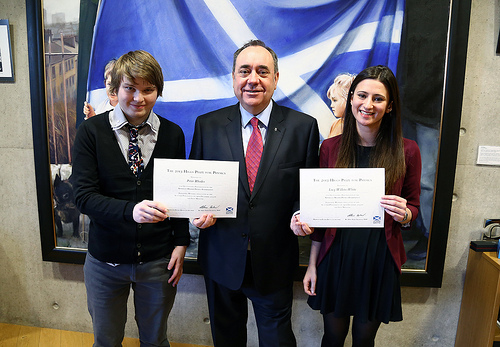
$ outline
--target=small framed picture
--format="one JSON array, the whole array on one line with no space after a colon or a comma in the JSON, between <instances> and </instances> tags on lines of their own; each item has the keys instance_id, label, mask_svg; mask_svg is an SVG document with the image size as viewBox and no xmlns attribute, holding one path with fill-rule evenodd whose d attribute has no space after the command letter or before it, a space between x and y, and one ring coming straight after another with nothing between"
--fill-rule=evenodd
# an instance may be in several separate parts
<instances>
[{"instance_id":1,"label":"small framed picture","mask_svg":"<svg viewBox=\"0 0 500 347\"><path fill-rule=\"evenodd\" d=\"M500 54L500 30L499 32L497 46L496 53L499 54Z\"/></svg>"},{"instance_id":2,"label":"small framed picture","mask_svg":"<svg viewBox=\"0 0 500 347\"><path fill-rule=\"evenodd\" d=\"M9 21L5 19L0 19L0 82L14 82L14 76L12 58L12 53L11 49L10 38Z\"/></svg>"}]
</instances>

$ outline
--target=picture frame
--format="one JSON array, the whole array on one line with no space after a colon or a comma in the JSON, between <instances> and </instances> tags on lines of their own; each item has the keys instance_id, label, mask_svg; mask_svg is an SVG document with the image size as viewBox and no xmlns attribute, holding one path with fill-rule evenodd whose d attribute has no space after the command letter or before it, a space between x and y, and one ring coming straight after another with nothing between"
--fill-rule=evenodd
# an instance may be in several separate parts
<instances>
[{"instance_id":1,"label":"picture frame","mask_svg":"<svg viewBox=\"0 0 500 347\"><path fill-rule=\"evenodd\" d=\"M14 72L12 55L11 42L9 20L7 19L0 19L0 82L14 82Z\"/></svg>"},{"instance_id":2,"label":"picture frame","mask_svg":"<svg viewBox=\"0 0 500 347\"><path fill-rule=\"evenodd\" d=\"M498 39L497 43L496 52L498 54L500 54L500 29L499 32Z\"/></svg>"},{"instance_id":3,"label":"picture frame","mask_svg":"<svg viewBox=\"0 0 500 347\"><path fill-rule=\"evenodd\" d=\"M441 113L439 156L436 173L432 224L424 269L404 269L401 281L402 286L440 287L442 281L452 199L457 153L466 59L471 0L437 0L427 2L431 4L441 3L447 10L446 39L442 44L444 53L440 58L443 66L442 77L442 97L439 106ZM29 50L31 99L34 149L41 243L43 260L79 264L83 263L85 256L85 250L56 246L56 237L53 205L52 176L51 178L47 110L47 87L45 81L44 52L44 26L42 16L43 10L41 0L26 0ZM186 258L185 265L185 273L201 273L195 258ZM301 280L306 268L305 262L301 262L297 272L297 280ZM420 4L415 0L407 0L407 5ZM419 52L425 56L427 52Z\"/></svg>"}]
</instances>

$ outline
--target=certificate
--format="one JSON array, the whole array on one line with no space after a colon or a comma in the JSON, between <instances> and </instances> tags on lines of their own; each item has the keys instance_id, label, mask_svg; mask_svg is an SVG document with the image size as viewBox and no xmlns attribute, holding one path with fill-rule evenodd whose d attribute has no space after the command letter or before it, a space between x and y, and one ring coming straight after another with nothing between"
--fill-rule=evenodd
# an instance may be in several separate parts
<instances>
[{"instance_id":1,"label":"certificate","mask_svg":"<svg viewBox=\"0 0 500 347\"><path fill-rule=\"evenodd\" d=\"M380 228L384 227L384 210L380 204L381 197L385 194L385 168L347 168L331 169L323 168L321 169L300 169L300 219L313 227L361 227Z\"/></svg>"},{"instance_id":2,"label":"certificate","mask_svg":"<svg viewBox=\"0 0 500 347\"><path fill-rule=\"evenodd\" d=\"M153 187L153 199L167 205L169 217L196 218L204 214L212 214L217 218L236 218L237 206L239 163L226 161L188 160L172 159L162 159L154 158Z\"/></svg>"}]
</instances>

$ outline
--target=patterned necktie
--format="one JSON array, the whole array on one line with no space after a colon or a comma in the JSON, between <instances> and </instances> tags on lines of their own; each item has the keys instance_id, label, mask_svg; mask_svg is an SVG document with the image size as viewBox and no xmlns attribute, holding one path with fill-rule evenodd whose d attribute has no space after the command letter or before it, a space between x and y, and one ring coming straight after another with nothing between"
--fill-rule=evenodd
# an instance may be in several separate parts
<instances>
[{"instance_id":1,"label":"patterned necktie","mask_svg":"<svg viewBox=\"0 0 500 347\"><path fill-rule=\"evenodd\" d=\"M130 136L130 140L128 150L128 160L129 166L131 170L136 177L140 177L144 167L144 164L141 153L138 143L138 133L142 126L136 127L129 125Z\"/></svg>"},{"instance_id":2,"label":"patterned necktie","mask_svg":"<svg viewBox=\"0 0 500 347\"><path fill-rule=\"evenodd\" d=\"M249 142L247 147L246 158L246 164L248 180L250 189L250 194L253 190L257 173L259 166L263 148L263 143L262 136L260 130L258 126L259 121L257 117L253 117L251 120L251 124L253 128L253 131L250 137Z\"/></svg>"}]
</instances>

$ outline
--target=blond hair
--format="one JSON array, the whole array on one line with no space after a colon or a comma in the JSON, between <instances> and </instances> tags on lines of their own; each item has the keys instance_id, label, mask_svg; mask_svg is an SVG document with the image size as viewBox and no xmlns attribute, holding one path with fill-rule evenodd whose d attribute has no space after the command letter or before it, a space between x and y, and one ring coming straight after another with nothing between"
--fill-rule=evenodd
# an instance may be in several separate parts
<instances>
[{"instance_id":1,"label":"blond hair","mask_svg":"<svg viewBox=\"0 0 500 347\"><path fill-rule=\"evenodd\" d=\"M340 96L341 95L346 101L347 99L349 90L352 83L356 75L351 74L347 73L342 73L338 75L337 75L332 84L329 88L327 92L327 97L332 100L333 98L333 93L337 90Z\"/></svg>"},{"instance_id":2,"label":"blond hair","mask_svg":"<svg viewBox=\"0 0 500 347\"><path fill-rule=\"evenodd\" d=\"M134 82L136 78L141 78L156 87L159 96L162 96L163 86L163 76L161 67L159 64L151 54L142 50L137 50L135 51L131 51L123 55L116 61L111 73L111 86L110 91L113 93L117 93L123 78L125 77Z\"/></svg>"}]
</instances>

